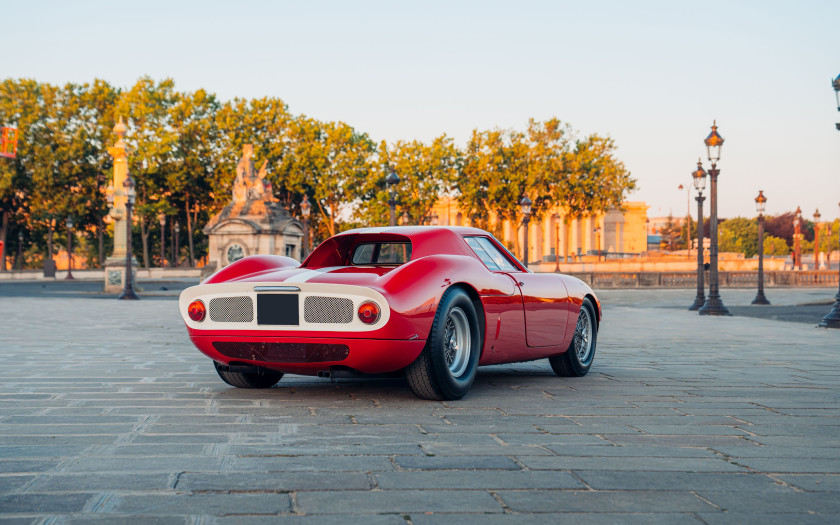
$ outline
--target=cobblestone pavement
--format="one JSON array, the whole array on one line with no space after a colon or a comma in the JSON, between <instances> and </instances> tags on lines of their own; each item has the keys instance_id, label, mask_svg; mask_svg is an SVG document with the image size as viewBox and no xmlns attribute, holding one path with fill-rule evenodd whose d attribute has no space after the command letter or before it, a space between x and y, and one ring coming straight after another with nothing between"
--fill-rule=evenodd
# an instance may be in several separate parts
<instances>
[{"instance_id":1,"label":"cobblestone pavement","mask_svg":"<svg viewBox=\"0 0 840 525\"><path fill-rule=\"evenodd\" d=\"M173 298L124 303L76 295L0 296L0 523L151 523L438 524L577 523L836 523L840 502L840 333L807 325L744 317L706 318L682 309L694 299L692 290L604 291L604 318L594 369L586 378L556 378L545 361L481 369L472 392L462 401L445 403L418 400L400 380L339 381L288 376L270 391L238 390L221 383L208 360L189 344ZM774 305L830 300L832 290L768 290ZM755 292L724 291L727 305L748 304Z\"/></svg>"}]
</instances>

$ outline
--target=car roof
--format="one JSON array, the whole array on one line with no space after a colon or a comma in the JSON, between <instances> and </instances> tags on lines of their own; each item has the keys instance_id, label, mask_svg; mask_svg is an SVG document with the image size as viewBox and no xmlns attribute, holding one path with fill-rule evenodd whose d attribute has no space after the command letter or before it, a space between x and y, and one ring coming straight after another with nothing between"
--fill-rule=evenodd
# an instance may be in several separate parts
<instances>
[{"instance_id":1,"label":"car roof","mask_svg":"<svg viewBox=\"0 0 840 525\"><path fill-rule=\"evenodd\" d=\"M344 250L350 249L351 245L360 242L377 242L380 235L383 240L398 242L402 240L409 240L412 245L412 259L417 259L425 256L443 254L468 256L475 259L475 255L463 240L463 236L476 235L493 237L487 232L477 228L453 226L395 226L393 227L374 227L353 229L335 235L316 248L304 262L303 267L328 266L338 264L335 259Z\"/></svg>"},{"instance_id":2,"label":"car roof","mask_svg":"<svg viewBox=\"0 0 840 525\"><path fill-rule=\"evenodd\" d=\"M460 226L386 226L382 227L374 227L358 228L345 231L338 234L336 236L351 234L376 234L385 233L403 235L410 237L417 235L426 234L434 230L449 231L461 235L488 235L487 231L476 228Z\"/></svg>"}]
</instances>

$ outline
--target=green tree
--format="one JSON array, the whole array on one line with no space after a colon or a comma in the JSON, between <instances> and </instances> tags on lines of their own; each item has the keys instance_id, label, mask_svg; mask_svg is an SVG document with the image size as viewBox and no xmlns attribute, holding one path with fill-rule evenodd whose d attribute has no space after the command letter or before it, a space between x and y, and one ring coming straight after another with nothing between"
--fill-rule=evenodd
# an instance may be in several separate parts
<instances>
[{"instance_id":1,"label":"green tree","mask_svg":"<svg viewBox=\"0 0 840 525\"><path fill-rule=\"evenodd\" d=\"M396 189L398 205L397 217L401 216L403 212L407 214L411 224L425 224L441 194L447 194L451 192L458 174L460 155L451 138L442 135L428 144L417 141L406 142L399 141L390 146L384 140L379 148L377 177L364 181L355 214L356 219L369 226L389 224L389 192L384 179L392 168L402 179Z\"/></svg>"},{"instance_id":2,"label":"green tree","mask_svg":"<svg viewBox=\"0 0 840 525\"><path fill-rule=\"evenodd\" d=\"M220 106L214 95L200 89L192 93L178 93L171 109L171 121L175 137L170 170L166 174L165 184L169 194L165 194L158 213L176 209L180 210L177 217L183 217L186 227L189 266L194 266L196 257L195 246L195 234L204 235L195 229L199 213L206 213L211 206L210 185L216 162L220 136L216 119L216 114Z\"/></svg>"},{"instance_id":3,"label":"green tree","mask_svg":"<svg viewBox=\"0 0 840 525\"><path fill-rule=\"evenodd\" d=\"M613 140L593 134L576 142L574 149L568 156L567 165L567 177L563 184L557 185L553 196L556 202L561 202L567 210L564 223L566 231L565 239L569 239L568 230L571 219L580 219L614 208L619 208L626 194L636 188L636 183L621 161L615 157L615 145ZM563 253L568 253L567 245Z\"/></svg>"},{"instance_id":4,"label":"green tree","mask_svg":"<svg viewBox=\"0 0 840 525\"><path fill-rule=\"evenodd\" d=\"M165 79L157 83L148 77L143 77L129 90L121 93L117 106L118 115L125 117L128 128L126 139L131 150L129 157L129 172L134 180L136 189L136 201L133 212L139 226L144 268L150 268L149 238L159 212L167 206L167 196L172 193L167 187L167 175L170 170L177 136L171 121L172 109L178 99L173 79Z\"/></svg>"},{"instance_id":5,"label":"green tree","mask_svg":"<svg viewBox=\"0 0 840 525\"><path fill-rule=\"evenodd\" d=\"M784 239L770 235L765 235L764 240L764 254L771 256L786 256L790 254L790 248Z\"/></svg>"},{"instance_id":6,"label":"green tree","mask_svg":"<svg viewBox=\"0 0 840 525\"><path fill-rule=\"evenodd\" d=\"M362 195L366 180L372 177L375 146L368 136L341 122L320 122L314 119L299 117L293 121L291 128L291 148L283 169L287 177L285 186L298 194L307 193L311 197L314 212L321 218L313 223L322 228L321 235L332 236L338 232L338 222L351 208L356 198Z\"/></svg>"},{"instance_id":7,"label":"green tree","mask_svg":"<svg viewBox=\"0 0 840 525\"><path fill-rule=\"evenodd\" d=\"M748 258L755 256L758 252L758 225L756 219L750 219L739 217L728 219L719 223L718 237L719 251L724 252L729 252L742 253Z\"/></svg>"},{"instance_id":8,"label":"green tree","mask_svg":"<svg viewBox=\"0 0 840 525\"><path fill-rule=\"evenodd\" d=\"M664 225L660 231L661 237L661 243L664 248L671 251L678 250L681 246L681 235L684 230L683 226L676 222L672 214L669 214Z\"/></svg>"},{"instance_id":9,"label":"green tree","mask_svg":"<svg viewBox=\"0 0 840 525\"><path fill-rule=\"evenodd\" d=\"M18 243L18 232L22 232L24 245L32 241L29 204L32 190L31 162L35 139L34 132L42 116L41 85L34 80L24 79L19 80L5 79L0 84L0 125L16 127L18 131L17 156L15 159L0 159L0 241L4 242L5 249L0 260L0 270L5 270L7 255L10 251L9 239L14 239L16 247ZM18 267L23 267L23 261L15 261Z\"/></svg>"},{"instance_id":10,"label":"green tree","mask_svg":"<svg viewBox=\"0 0 840 525\"><path fill-rule=\"evenodd\" d=\"M80 162L80 184L78 197L83 206L76 208L78 231L88 235L88 242L79 246L81 252L87 246L87 262L89 266L102 265L104 261L106 240L110 246L111 239L107 237L104 219L108 211L106 192L113 166L112 159L106 149L114 143L112 131L116 122L115 111L120 91L103 80L95 79L93 83L82 85L79 107L79 121L84 130L84 155Z\"/></svg>"}]
</instances>

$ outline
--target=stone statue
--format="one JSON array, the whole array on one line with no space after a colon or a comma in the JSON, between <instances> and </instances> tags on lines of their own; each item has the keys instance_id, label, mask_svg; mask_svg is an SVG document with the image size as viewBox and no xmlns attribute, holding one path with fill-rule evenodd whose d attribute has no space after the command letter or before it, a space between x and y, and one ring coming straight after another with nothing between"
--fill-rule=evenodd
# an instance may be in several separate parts
<instances>
[{"instance_id":1,"label":"stone statue","mask_svg":"<svg viewBox=\"0 0 840 525\"><path fill-rule=\"evenodd\" d=\"M246 143L243 147L243 154L237 165L236 172L236 176L233 186L233 203L243 203L250 200L259 200L271 202L277 202L274 197L271 183L266 180L267 170L267 160L264 161L259 171L256 171L252 158L253 154L253 145Z\"/></svg>"}]
</instances>

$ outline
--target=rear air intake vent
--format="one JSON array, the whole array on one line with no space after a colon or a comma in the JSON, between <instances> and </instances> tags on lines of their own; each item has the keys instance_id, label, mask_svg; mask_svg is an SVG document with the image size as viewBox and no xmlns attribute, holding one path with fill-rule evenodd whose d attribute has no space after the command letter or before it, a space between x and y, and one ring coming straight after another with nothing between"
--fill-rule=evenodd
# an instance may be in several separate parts
<instances>
[{"instance_id":1,"label":"rear air intake vent","mask_svg":"<svg viewBox=\"0 0 840 525\"><path fill-rule=\"evenodd\" d=\"M219 342L214 342L213 347L218 351L229 358L279 363L300 363L338 361L346 359L349 354L349 346L341 344L302 343Z\"/></svg>"},{"instance_id":2,"label":"rear air intake vent","mask_svg":"<svg viewBox=\"0 0 840 525\"><path fill-rule=\"evenodd\" d=\"M353 301L347 298L316 296L310 296L305 298L304 303L304 318L307 323L330 324L347 324L352 322L353 318Z\"/></svg>"},{"instance_id":3,"label":"rear air intake vent","mask_svg":"<svg viewBox=\"0 0 840 525\"><path fill-rule=\"evenodd\" d=\"M253 300L247 296L237 296L235 297L224 297L211 299L209 303L209 316L212 321L217 322L252 322L254 318Z\"/></svg>"}]
</instances>

